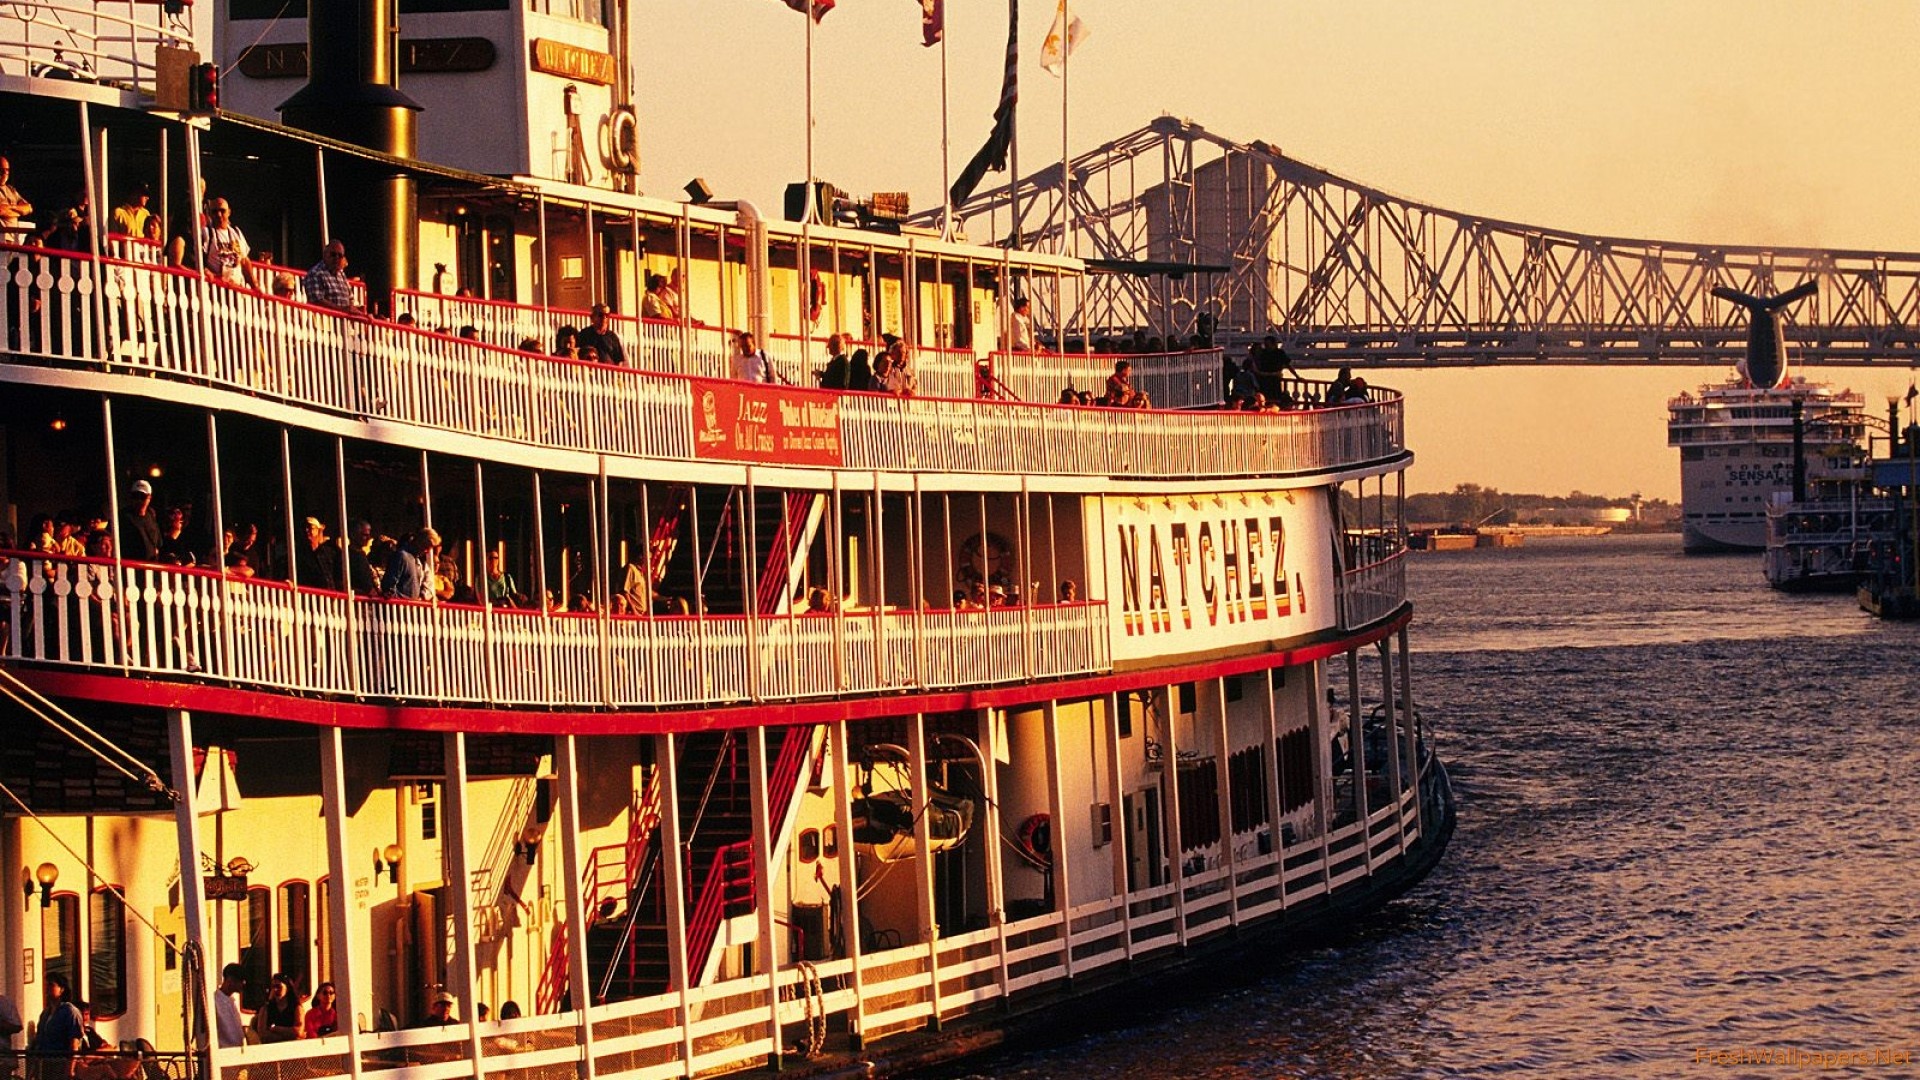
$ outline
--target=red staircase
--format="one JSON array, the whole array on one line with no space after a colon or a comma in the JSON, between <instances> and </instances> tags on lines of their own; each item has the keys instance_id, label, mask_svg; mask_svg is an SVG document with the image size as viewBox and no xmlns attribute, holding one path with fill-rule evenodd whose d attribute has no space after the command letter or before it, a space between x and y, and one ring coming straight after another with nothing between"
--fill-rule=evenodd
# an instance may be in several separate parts
<instances>
[{"instance_id":1,"label":"red staircase","mask_svg":"<svg viewBox=\"0 0 1920 1080\"><path fill-rule=\"evenodd\" d=\"M737 732L689 734L680 756L683 879L686 885L688 967L695 980L705 971L724 921L753 913L757 882L754 872L750 774L744 741ZM653 828L628 855L625 906L589 926L588 949L590 972L598 998L614 1001L663 992L672 986L663 874L660 870L659 831ZM773 834L781 835L813 742L813 727L768 729L776 745L768 782Z\"/></svg>"}]
</instances>

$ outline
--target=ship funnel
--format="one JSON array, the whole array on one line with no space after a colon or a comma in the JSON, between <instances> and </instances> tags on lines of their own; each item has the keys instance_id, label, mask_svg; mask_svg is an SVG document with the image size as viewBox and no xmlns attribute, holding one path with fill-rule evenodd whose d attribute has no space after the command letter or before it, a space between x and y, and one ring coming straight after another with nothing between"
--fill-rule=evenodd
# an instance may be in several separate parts
<instances>
[{"instance_id":1,"label":"ship funnel","mask_svg":"<svg viewBox=\"0 0 1920 1080\"><path fill-rule=\"evenodd\" d=\"M1786 348L1779 327L1779 314L1784 308L1817 292L1817 283L1810 281L1779 295L1762 299L1725 286L1712 288L1712 295L1727 300L1747 309L1750 319L1746 356L1741 366L1742 372L1753 386L1769 390L1779 388L1786 374Z\"/></svg>"},{"instance_id":2,"label":"ship funnel","mask_svg":"<svg viewBox=\"0 0 1920 1080\"><path fill-rule=\"evenodd\" d=\"M285 124L397 157L413 158L417 149L416 115L422 107L398 89L398 0L308 0L308 84L279 107ZM393 287L412 287L417 283L418 235L415 185L411 177L384 164L334 153L328 157L328 192L351 194L334 200L328 214L333 236L346 245L353 273L366 279L369 299L383 302Z\"/></svg>"}]
</instances>

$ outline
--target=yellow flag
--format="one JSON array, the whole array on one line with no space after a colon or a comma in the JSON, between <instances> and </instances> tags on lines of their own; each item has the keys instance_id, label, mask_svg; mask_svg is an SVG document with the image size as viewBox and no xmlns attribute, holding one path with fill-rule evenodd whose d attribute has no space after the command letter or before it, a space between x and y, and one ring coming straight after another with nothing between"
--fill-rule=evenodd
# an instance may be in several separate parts
<instances>
[{"instance_id":1,"label":"yellow flag","mask_svg":"<svg viewBox=\"0 0 1920 1080\"><path fill-rule=\"evenodd\" d=\"M1062 75L1066 60L1086 35L1086 30L1078 17L1069 13L1066 0L1059 0L1055 21L1042 45L1040 62L1043 69L1058 78Z\"/></svg>"}]
</instances>

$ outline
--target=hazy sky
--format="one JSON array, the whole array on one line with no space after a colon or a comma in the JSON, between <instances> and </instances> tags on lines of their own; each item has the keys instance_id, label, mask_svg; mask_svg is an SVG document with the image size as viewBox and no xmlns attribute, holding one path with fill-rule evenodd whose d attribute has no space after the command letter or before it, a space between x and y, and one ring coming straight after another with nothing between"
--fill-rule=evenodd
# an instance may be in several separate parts
<instances>
[{"instance_id":1,"label":"hazy sky","mask_svg":"<svg viewBox=\"0 0 1920 1080\"><path fill-rule=\"evenodd\" d=\"M1268 140L1293 156L1379 187L1457 210L1583 232L1691 241L1920 251L1920 224L1910 204L1920 168L1920 90L1913 81L1920 3L1831 0L1503 0L1499 2L1262 2L1258 0L1077 0L1089 36L1072 58L1071 144L1076 153L1172 112L1239 141ZM1678 457L1665 444L1665 399L1721 372L1681 368L1563 369L1383 375L1409 394L1408 433L1419 460L1409 481L1419 491L1473 481L1506 490L1678 496ZM705 176L720 197L745 197L772 208L783 185L803 175L803 18L778 0L635 0L644 187L671 196L690 176ZM908 189L919 208L938 203L941 180L940 52L920 47L917 0L842 0L815 31L815 173L853 191ZM955 171L986 135L999 89L1007 6L997 0L948 0L950 108ZM1022 171L1059 155L1060 84L1038 67L1038 46L1055 14L1052 0L1022 0ZM1827 377L1865 393L1876 415L1909 373L1829 370Z\"/></svg>"}]
</instances>

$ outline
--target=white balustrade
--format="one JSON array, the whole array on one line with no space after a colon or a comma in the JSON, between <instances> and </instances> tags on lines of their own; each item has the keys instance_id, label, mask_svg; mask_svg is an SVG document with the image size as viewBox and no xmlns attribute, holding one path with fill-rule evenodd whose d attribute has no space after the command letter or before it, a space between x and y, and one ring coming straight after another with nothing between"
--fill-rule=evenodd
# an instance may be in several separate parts
<instances>
[{"instance_id":1,"label":"white balustrade","mask_svg":"<svg viewBox=\"0 0 1920 1080\"><path fill-rule=\"evenodd\" d=\"M1405 552L1403 548L1380 560L1343 573L1341 581L1342 593L1345 599L1344 625L1355 628L1370 625L1398 611L1406 599Z\"/></svg>"},{"instance_id":2,"label":"white balustrade","mask_svg":"<svg viewBox=\"0 0 1920 1080\"><path fill-rule=\"evenodd\" d=\"M1098 604L998 608L991 611L863 611L785 616L605 616L365 598L197 569L18 553L11 583L1 583L7 658L216 680L254 688L414 701L580 709L734 703L762 699L788 700L924 686L943 687L1023 681L1029 649L1039 677L1091 674L1107 668L1105 607ZM884 621L884 650L874 647ZM926 629L916 645L916 617Z\"/></svg>"},{"instance_id":3,"label":"white balustrade","mask_svg":"<svg viewBox=\"0 0 1920 1080\"><path fill-rule=\"evenodd\" d=\"M1086 390L1097 399L1102 396L1118 361L1131 363L1130 383L1136 391L1146 393L1157 409L1210 408L1224 400L1222 350L1213 348L1165 353L1109 354L994 352L991 359L994 379L1018 400L1038 404L1057 403L1064 389Z\"/></svg>"},{"instance_id":4,"label":"white balustrade","mask_svg":"<svg viewBox=\"0 0 1920 1080\"><path fill-rule=\"evenodd\" d=\"M150 97L155 85L155 46L195 47L189 20L164 19L160 5L132 0L69 0L36 0L32 3L0 5L0 74L90 82L122 88Z\"/></svg>"},{"instance_id":5,"label":"white balustrade","mask_svg":"<svg viewBox=\"0 0 1920 1080\"><path fill-rule=\"evenodd\" d=\"M680 460L693 460L693 390L679 375L568 361L395 324L355 318L156 266L115 259L97 261L105 302L97 305L94 260L8 244L1 247L0 340L14 359L33 357L164 375L312 407L527 444ZM921 350L923 395L905 400L879 394L847 394L839 397L843 465L853 468L1173 477L1306 474L1391 459L1403 448L1399 398L1367 404L1272 414L1071 408L974 399L964 351ZM730 353L722 330L648 322L634 336L647 357L680 358L657 366L692 374L725 374ZM952 398L926 393L927 371L951 365ZM432 298L447 305L482 303L460 298Z\"/></svg>"}]
</instances>

